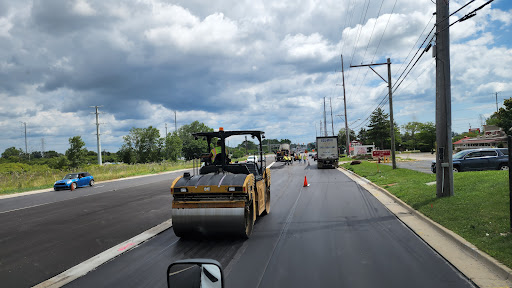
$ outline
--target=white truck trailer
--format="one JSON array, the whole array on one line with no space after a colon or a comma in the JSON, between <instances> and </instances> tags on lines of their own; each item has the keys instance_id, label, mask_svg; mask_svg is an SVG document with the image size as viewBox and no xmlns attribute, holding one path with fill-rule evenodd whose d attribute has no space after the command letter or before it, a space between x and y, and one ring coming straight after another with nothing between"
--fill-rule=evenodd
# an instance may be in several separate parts
<instances>
[{"instance_id":1,"label":"white truck trailer","mask_svg":"<svg viewBox=\"0 0 512 288\"><path fill-rule=\"evenodd\" d=\"M328 136L324 137L316 137L317 159L317 167L320 169L328 167L335 168L339 167L338 166L339 155L338 151L337 136Z\"/></svg>"}]
</instances>

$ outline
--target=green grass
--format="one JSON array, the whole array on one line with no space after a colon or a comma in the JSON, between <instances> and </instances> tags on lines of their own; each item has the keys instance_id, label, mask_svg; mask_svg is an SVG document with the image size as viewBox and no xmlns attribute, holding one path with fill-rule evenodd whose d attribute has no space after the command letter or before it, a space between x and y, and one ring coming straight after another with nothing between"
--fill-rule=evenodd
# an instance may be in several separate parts
<instances>
[{"instance_id":1,"label":"green grass","mask_svg":"<svg viewBox=\"0 0 512 288\"><path fill-rule=\"evenodd\" d=\"M406 169L398 169L394 170L388 165L379 165L380 172L377 172L377 164L366 162L358 165L343 164L344 167L364 177L387 190L411 206L436 222L458 234L499 261L512 268L512 237L510 233L509 208L508 171L487 171L454 173L454 197L436 198L436 185L429 186L424 183L436 181L434 174L428 174Z\"/></svg>"},{"instance_id":2,"label":"green grass","mask_svg":"<svg viewBox=\"0 0 512 288\"><path fill-rule=\"evenodd\" d=\"M344 155L341 156L344 156L339 158L339 162L347 161L351 161L354 160L350 157L348 157Z\"/></svg>"},{"instance_id":3,"label":"green grass","mask_svg":"<svg viewBox=\"0 0 512 288\"><path fill-rule=\"evenodd\" d=\"M96 165L91 165L70 171L62 171L48 168L46 165L27 165L16 167L12 165L8 166L0 165L0 195L4 195L24 192L28 191L53 187L55 181L63 178L66 174L71 172L86 171L91 173L94 177L95 181L101 181L124 178L132 176L154 174L162 172L178 170L192 167L192 162L164 162L162 163L154 163L129 165L125 164L100 166Z\"/></svg>"}]
</instances>

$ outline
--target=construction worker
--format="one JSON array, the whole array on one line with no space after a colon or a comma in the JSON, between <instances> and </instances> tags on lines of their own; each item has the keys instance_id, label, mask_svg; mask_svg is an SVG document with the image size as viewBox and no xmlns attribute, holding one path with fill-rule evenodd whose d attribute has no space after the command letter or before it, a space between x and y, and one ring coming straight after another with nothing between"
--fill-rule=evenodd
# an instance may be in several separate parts
<instances>
[{"instance_id":1,"label":"construction worker","mask_svg":"<svg viewBox=\"0 0 512 288\"><path fill-rule=\"evenodd\" d=\"M215 164L221 164L221 155L220 155L222 152L221 144L222 146L222 141L219 139L216 144L218 144L213 148L211 150L209 156L211 160L211 164L212 162L213 164L216 159L217 155L219 155L219 159L217 159L218 163ZM231 159L228 158L228 156L226 148L225 147L225 151L224 151L226 163L230 163Z\"/></svg>"}]
</instances>

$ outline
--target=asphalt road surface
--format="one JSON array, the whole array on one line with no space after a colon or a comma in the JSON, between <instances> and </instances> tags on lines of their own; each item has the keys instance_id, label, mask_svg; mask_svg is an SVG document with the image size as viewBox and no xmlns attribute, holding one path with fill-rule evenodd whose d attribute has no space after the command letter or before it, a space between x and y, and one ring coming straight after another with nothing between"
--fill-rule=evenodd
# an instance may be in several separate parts
<instances>
[{"instance_id":1,"label":"asphalt road surface","mask_svg":"<svg viewBox=\"0 0 512 288\"><path fill-rule=\"evenodd\" d=\"M417 161L398 162L396 163L398 168L413 170L425 173L432 174L431 167L430 169L432 161L428 160L415 160ZM383 163L386 165L390 166L393 164L389 163Z\"/></svg>"},{"instance_id":2,"label":"asphalt road surface","mask_svg":"<svg viewBox=\"0 0 512 288\"><path fill-rule=\"evenodd\" d=\"M166 287L166 267L174 261L189 258L213 258L223 264L227 287L474 287L469 281L405 226L369 193L337 170L317 170L314 161L311 166L296 163L289 167L277 162L272 168L272 197L271 212L257 221L250 239L246 240L229 238L221 239L180 239L169 229L130 251L99 267L95 270L67 285L69 287ZM143 207L132 212L144 209L170 209L160 198L153 208ZM164 183L156 183L147 187L156 190ZM303 187L304 175L308 178L309 187ZM84 228L80 230L95 234L101 232ZM136 216L128 216L124 216L128 221ZM122 233L122 229L109 233Z\"/></svg>"},{"instance_id":3,"label":"asphalt road surface","mask_svg":"<svg viewBox=\"0 0 512 288\"><path fill-rule=\"evenodd\" d=\"M169 189L171 182L180 172L120 181L100 183L93 187L79 188L72 192L68 190L49 192L0 200L0 287L30 287L48 279L130 238L171 218L170 205L172 200Z\"/></svg>"}]
</instances>

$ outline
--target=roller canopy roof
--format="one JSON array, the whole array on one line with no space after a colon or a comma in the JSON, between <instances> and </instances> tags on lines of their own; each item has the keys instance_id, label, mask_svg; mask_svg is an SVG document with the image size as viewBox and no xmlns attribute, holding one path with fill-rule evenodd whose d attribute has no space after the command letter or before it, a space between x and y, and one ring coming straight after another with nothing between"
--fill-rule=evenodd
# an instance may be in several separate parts
<instances>
[{"instance_id":1,"label":"roller canopy roof","mask_svg":"<svg viewBox=\"0 0 512 288\"><path fill-rule=\"evenodd\" d=\"M243 131L225 131L209 132L205 132L193 133L192 135L196 137L202 136L210 139L214 137L221 138L227 138L231 136L238 135L250 135L259 139L264 138L264 133L266 132L260 131L247 130Z\"/></svg>"}]
</instances>

